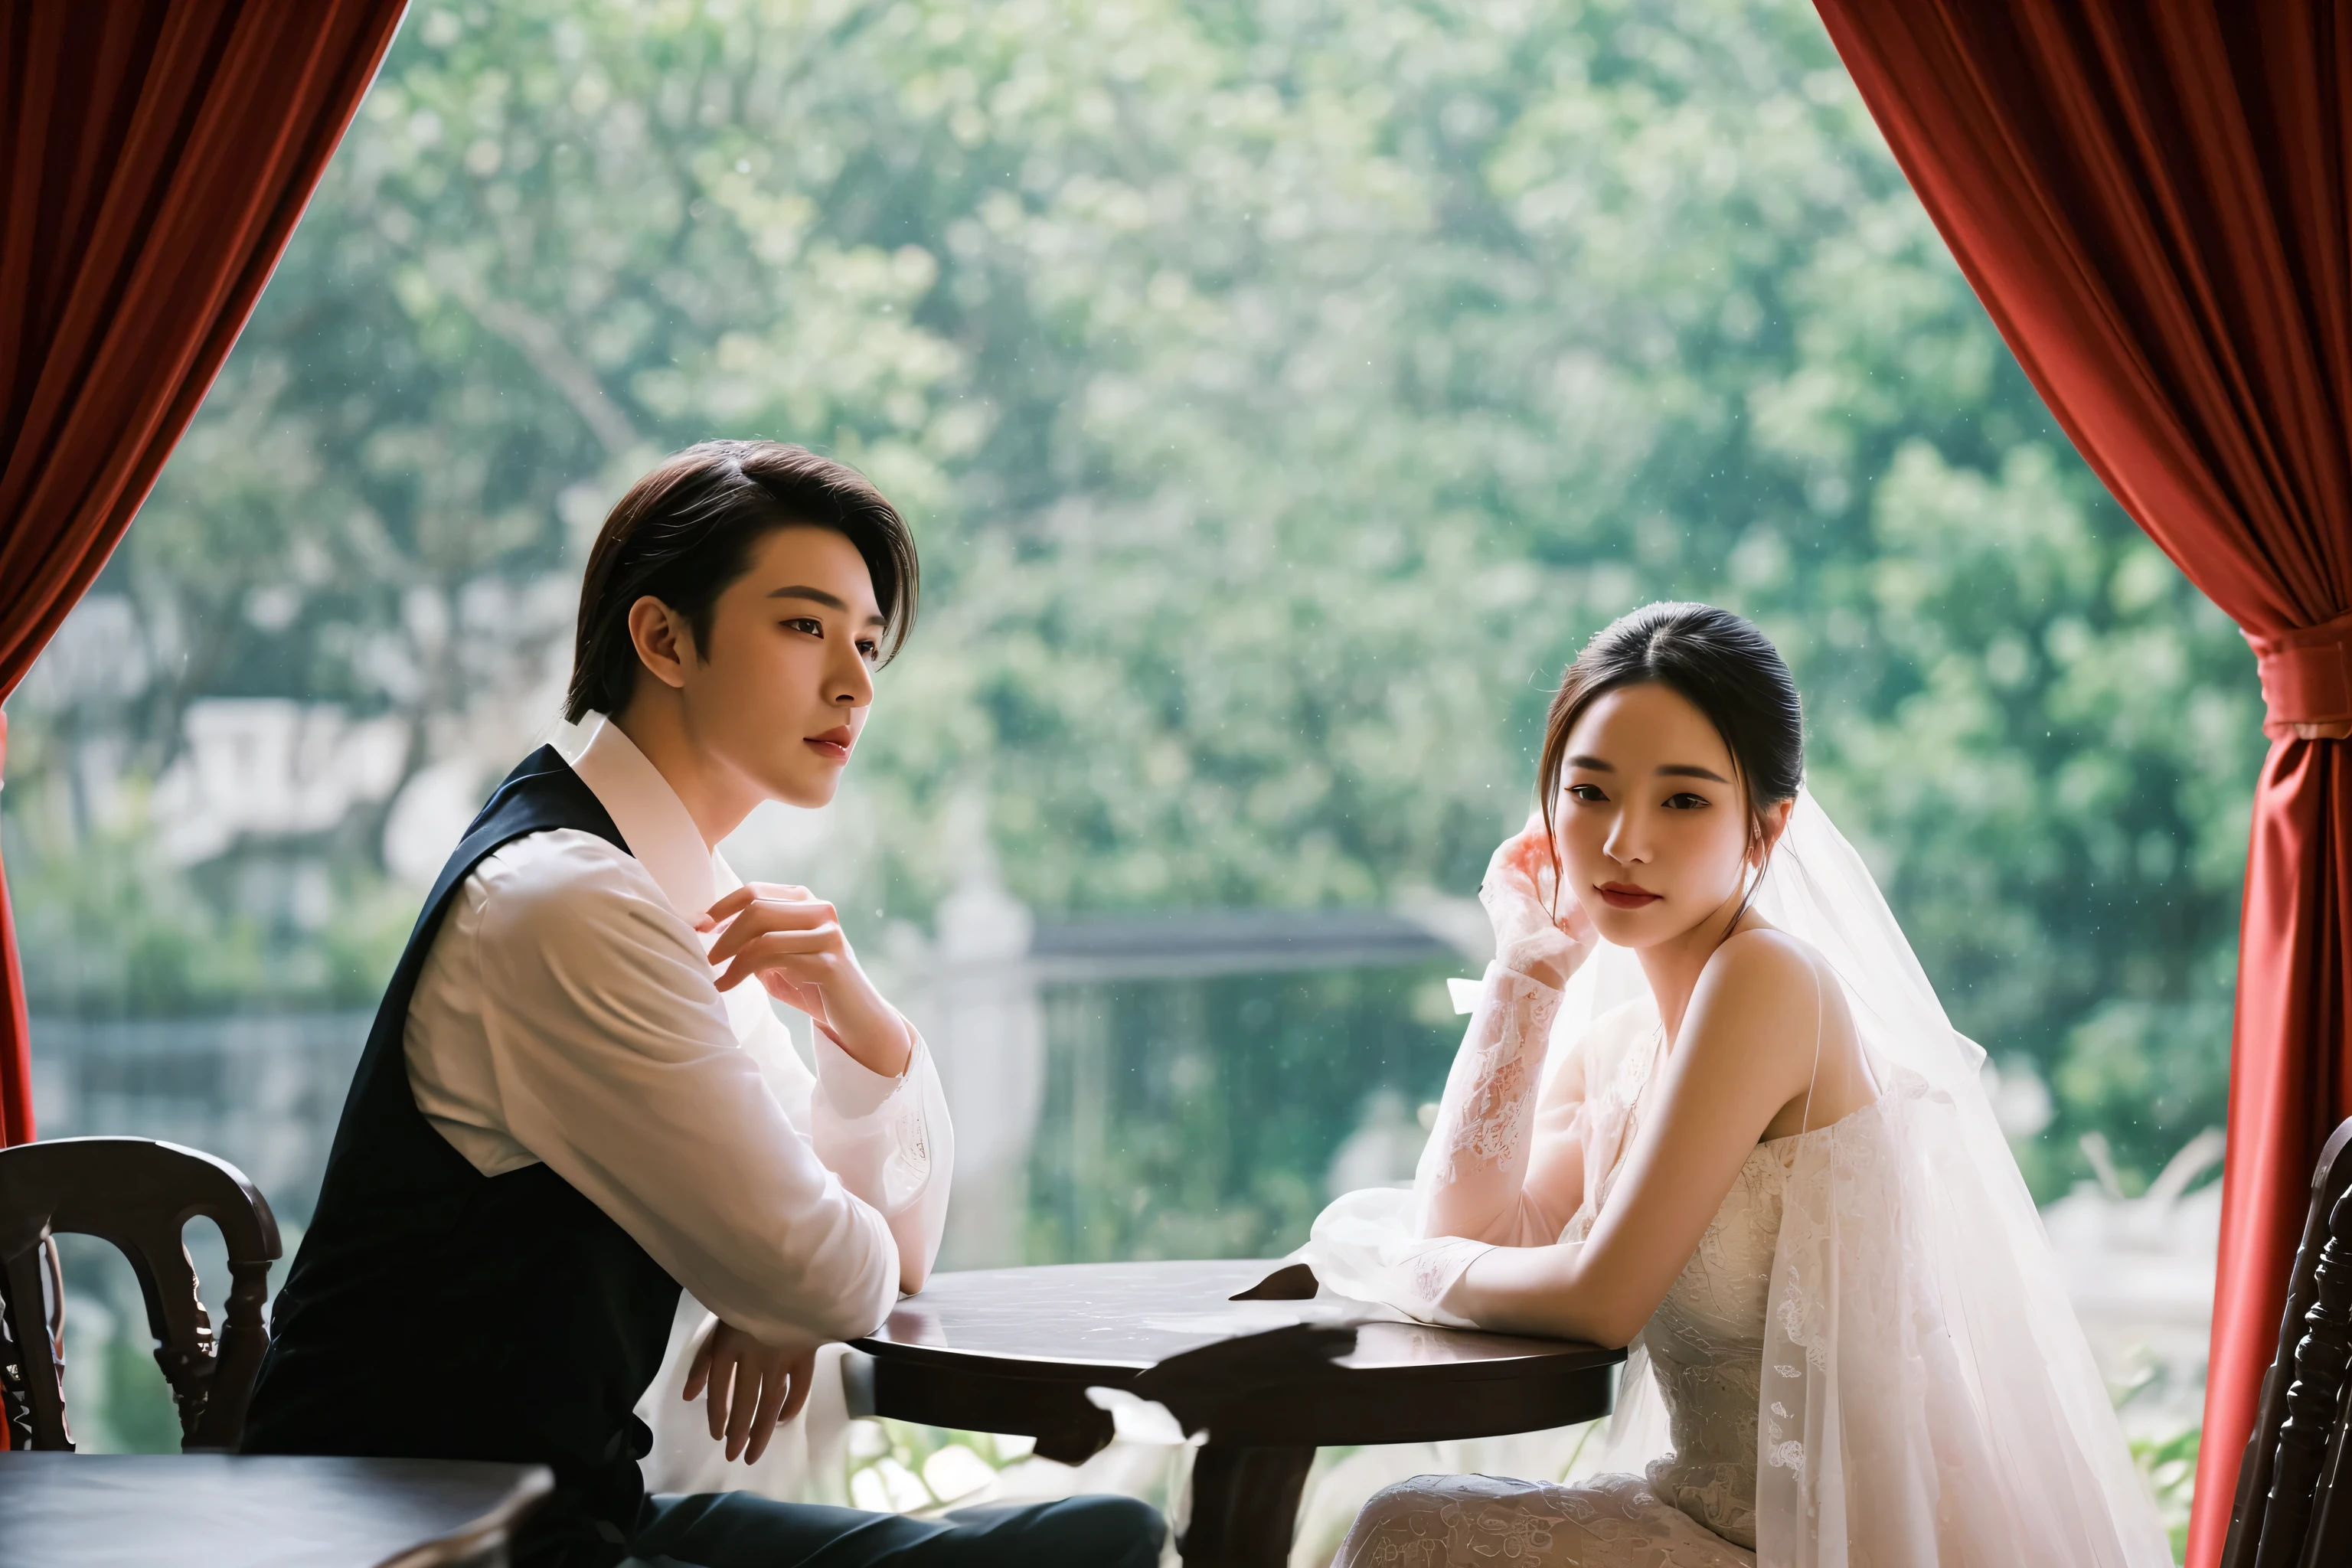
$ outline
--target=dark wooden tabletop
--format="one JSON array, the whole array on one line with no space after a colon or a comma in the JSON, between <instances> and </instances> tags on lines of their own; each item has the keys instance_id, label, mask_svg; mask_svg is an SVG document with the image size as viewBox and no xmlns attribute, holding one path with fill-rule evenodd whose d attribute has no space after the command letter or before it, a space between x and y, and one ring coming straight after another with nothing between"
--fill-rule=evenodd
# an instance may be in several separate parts
<instances>
[{"instance_id":1,"label":"dark wooden tabletop","mask_svg":"<svg viewBox=\"0 0 2352 1568\"><path fill-rule=\"evenodd\" d=\"M1607 1415L1622 1350L1379 1321L1337 1329L1316 1324L1351 1304L1289 1299L1312 1290L1312 1278L1295 1268L1267 1287L1280 1262L1228 1260L1063 1266L940 1274L898 1308L880 1332L856 1344L873 1357L875 1413L938 1426L1035 1436L1041 1456L1077 1463L1109 1441L1112 1418L1085 1396L1088 1386L1122 1387L1166 1405L1187 1429L1210 1435L1194 1465L1192 1521L1182 1545L1188 1568L1270 1568L1286 1554L1300 1488L1316 1447L1430 1441L1543 1429ZM1254 1290L1277 1299L1235 1300Z\"/></svg>"},{"instance_id":2,"label":"dark wooden tabletop","mask_svg":"<svg viewBox=\"0 0 2352 1568\"><path fill-rule=\"evenodd\" d=\"M467 1553L504 1536L552 1484L541 1467L462 1461L197 1455L99 1456L60 1452L0 1452L0 1561L53 1568L146 1568L163 1563L205 1564L205 1568L374 1568L433 1542L446 1548L417 1561L455 1563L476 1560Z\"/></svg>"}]
</instances>

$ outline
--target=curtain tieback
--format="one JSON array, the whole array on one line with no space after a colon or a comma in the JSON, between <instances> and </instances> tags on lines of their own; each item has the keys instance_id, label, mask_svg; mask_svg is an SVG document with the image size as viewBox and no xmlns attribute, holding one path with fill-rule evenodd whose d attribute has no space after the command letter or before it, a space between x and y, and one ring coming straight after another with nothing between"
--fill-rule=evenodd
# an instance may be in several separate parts
<instances>
[{"instance_id":1,"label":"curtain tieback","mask_svg":"<svg viewBox=\"0 0 2352 1568\"><path fill-rule=\"evenodd\" d=\"M2261 686L2267 710L2263 730L2272 739L2342 740L2352 738L2352 613L2315 626L2268 635L2244 634L2257 658Z\"/></svg>"}]
</instances>

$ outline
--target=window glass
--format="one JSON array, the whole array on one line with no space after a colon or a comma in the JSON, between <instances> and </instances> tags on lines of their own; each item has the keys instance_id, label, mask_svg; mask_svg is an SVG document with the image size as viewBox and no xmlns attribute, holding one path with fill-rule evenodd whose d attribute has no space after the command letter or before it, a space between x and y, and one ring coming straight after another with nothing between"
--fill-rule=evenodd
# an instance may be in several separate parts
<instances>
[{"instance_id":1,"label":"window glass","mask_svg":"<svg viewBox=\"0 0 2352 1568\"><path fill-rule=\"evenodd\" d=\"M730 848L741 870L816 885L935 1035L966 1113L1013 1134L968 1139L961 1262L1286 1251L1334 1185L1404 1177L1457 1035L1441 981L1477 967L1474 887L1492 844L1522 818L1548 688L1593 629L1652 596L1705 597L1755 616L1785 649L1809 700L1811 785L1865 848L1960 1026L1990 1048L2026 1177L2086 1258L2142 1231L2163 1238L2173 1284L2093 1328L2118 1381L2147 1376L2150 1427L2196 1419L2215 1196L2192 1191L2222 1120L2239 880L2261 733L2245 646L2101 491L2021 376L1893 163L1807 5L1700 0L1624 5L908 0L871 6L436 5L415 8L238 347L123 547L13 701L5 852L25 952L45 1132L128 1130L199 1142L246 1165L299 1227L353 1052L426 882L495 779L555 726L583 546L617 493L660 453L714 434L802 440L868 470L919 531L928 601L838 804L813 816L763 810Z\"/></svg>"}]
</instances>

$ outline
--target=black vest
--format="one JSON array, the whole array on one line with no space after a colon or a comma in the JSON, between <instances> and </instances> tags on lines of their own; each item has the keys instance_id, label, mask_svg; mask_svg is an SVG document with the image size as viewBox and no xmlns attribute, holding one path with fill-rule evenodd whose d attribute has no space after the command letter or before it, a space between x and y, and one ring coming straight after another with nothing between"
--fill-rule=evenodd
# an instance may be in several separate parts
<instances>
[{"instance_id":1,"label":"black vest","mask_svg":"<svg viewBox=\"0 0 2352 1568\"><path fill-rule=\"evenodd\" d=\"M541 748L501 784L444 868L425 906L375 1017L331 1146L316 1213L272 1310L271 1338L253 1394L242 1446L247 1452L536 1461L553 1468L559 1490L529 1526L518 1557L535 1563L609 1563L635 1521L651 1433L631 1412L660 1367L680 1288L611 1217L543 1164L486 1178L436 1131L415 1106L403 1044L413 992L448 902L478 863L511 839L553 828L581 829L627 849L607 811L552 748Z\"/></svg>"}]
</instances>

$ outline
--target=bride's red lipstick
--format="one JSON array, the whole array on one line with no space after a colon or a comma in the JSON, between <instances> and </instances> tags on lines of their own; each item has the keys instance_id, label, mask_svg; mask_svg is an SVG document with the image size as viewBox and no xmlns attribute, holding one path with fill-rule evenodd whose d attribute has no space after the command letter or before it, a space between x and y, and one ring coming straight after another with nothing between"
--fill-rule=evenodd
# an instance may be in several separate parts
<instances>
[{"instance_id":1,"label":"bride's red lipstick","mask_svg":"<svg viewBox=\"0 0 2352 1568\"><path fill-rule=\"evenodd\" d=\"M844 724L814 736L804 738L804 743L827 760L835 763L845 763L849 756L855 735L850 726Z\"/></svg>"},{"instance_id":2,"label":"bride's red lipstick","mask_svg":"<svg viewBox=\"0 0 2352 1568\"><path fill-rule=\"evenodd\" d=\"M1643 908L1660 900L1664 897L1633 884L1613 881L1598 885L1598 890L1610 907L1628 910Z\"/></svg>"}]
</instances>

